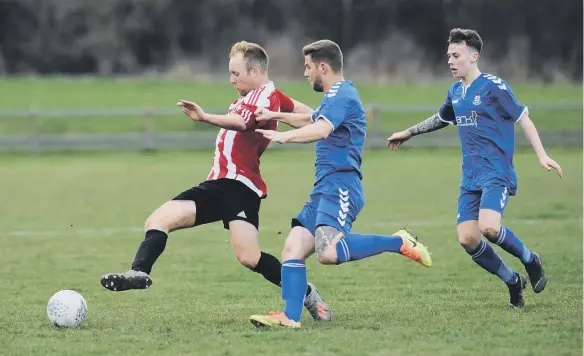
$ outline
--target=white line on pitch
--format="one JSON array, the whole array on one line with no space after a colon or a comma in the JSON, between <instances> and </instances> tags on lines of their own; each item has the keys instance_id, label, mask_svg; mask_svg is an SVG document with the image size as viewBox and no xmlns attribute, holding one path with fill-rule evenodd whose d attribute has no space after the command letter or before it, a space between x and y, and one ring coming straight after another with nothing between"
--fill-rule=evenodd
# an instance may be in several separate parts
<instances>
[{"instance_id":1,"label":"white line on pitch","mask_svg":"<svg viewBox=\"0 0 584 356\"><path fill-rule=\"evenodd\" d=\"M14 230L1 233L0 231L0 236L17 237L40 237L63 236L98 235L108 235L126 233L140 233L144 231L143 227L108 227L104 228L78 228L45 230ZM427 220L409 221L405 220L401 222L397 220L393 220L386 222L381 221L368 225L372 227L387 227L398 228L406 226L409 227L445 227L450 226L455 227L455 220L443 219L445 220ZM561 219L543 219L539 220L535 219L509 218L503 220L507 223L516 223L534 225L541 225L560 222L565 223L577 223L582 226L582 218L569 217ZM268 229L278 229L287 231L289 225L284 223L280 225L264 224L260 226L260 234ZM223 230L221 226L217 225L219 230Z\"/></svg>"}]
</instances>

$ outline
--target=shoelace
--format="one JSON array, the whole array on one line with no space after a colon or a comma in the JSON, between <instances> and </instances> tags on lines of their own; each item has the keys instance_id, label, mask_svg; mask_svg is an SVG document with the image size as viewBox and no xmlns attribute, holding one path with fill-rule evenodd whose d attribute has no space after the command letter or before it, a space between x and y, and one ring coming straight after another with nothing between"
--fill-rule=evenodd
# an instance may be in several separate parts
<instances>
[{"instance_id":1,"label":"shoelace","mask_svg":"<svg viewBox=\"0 0 584 356\"><path fill-rule=\"evenodd\" d=\"M408 233L417 241L418 241L418 237L411 229L407 228L407 224L404 228L404 230Z\"/></svg>"}]
</instances>

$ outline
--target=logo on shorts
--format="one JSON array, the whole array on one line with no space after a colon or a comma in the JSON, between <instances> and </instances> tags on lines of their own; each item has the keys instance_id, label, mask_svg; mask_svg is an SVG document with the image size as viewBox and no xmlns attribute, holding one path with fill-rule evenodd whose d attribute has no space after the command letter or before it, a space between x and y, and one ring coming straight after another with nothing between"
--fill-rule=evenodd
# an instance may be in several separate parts
<instances>
[{"instance_id":1,"label":"logo on shorts","mask_svg":"<svg viewBox=\"0 0 584 356\"><path fill-rule=\"evenodd\" d=\"M238 214L237 215L237 216L243 218L247 218L247 217L244 211L242 211Z\"/></svg>"},{"instance_id":2,"label":"logo on shorts","mask_svg":"<svg viewBox=\"0 0 584 356\"><path fill-rule=\"evenodd\" d=\"M344 227L346 223L347 213L348 213L350 204L349 199L349 190L343 191L339 186L339 200L340 208L338 212L338 214L337 221L338 221L340 225Z\"/></svg>"},{"instance_id":3,"label":"logo on shorts","mask_svg":"<svg viewBox=\"0 0 584 356\"><path fill-rule=\"evenodd\" d=\"M508 192L507 187L505 187L501 197L500 204L501 209L503 209L504 208L508 198Z\"/></svg>"}]
</instances>

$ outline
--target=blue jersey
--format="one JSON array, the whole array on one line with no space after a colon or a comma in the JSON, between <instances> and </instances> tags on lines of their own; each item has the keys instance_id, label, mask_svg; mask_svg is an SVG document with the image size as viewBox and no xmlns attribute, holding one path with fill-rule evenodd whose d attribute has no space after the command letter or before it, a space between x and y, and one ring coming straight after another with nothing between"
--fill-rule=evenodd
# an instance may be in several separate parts
<instances>
[{"instance_id":1,"label":"blue jersey","mask_svg":"<svg viewBox=\"0 0 584 356\"><path fill-rule=\"evenodd\" d=\"M466 88L460 81L453 84L449 89L446 99L439 112L441 119L458 126L458 131L461 142L462 156L462 172L461 187L470 190L481 190L486 186L494 184L502 184L509 188L511 195L516 194L517 184L517 178L513 162L515 141L514 124L519 121L528 108L517 101L509 85L501 79L488 73L483 73Z\"/></svg>"},{"instance_id":2,"label":"blue jersey","mask_svg":"<svg viewBox=\"0 0 584 356\"><path fill-rule=\"evenodd\" d=\"M327 138L316 143L316 183L326 176L335 172L356 172L362 178L361 166L362 162L362 153L366 132L366 115L358 92L351 81L340 81L332 85L321 101L320 105L312 115L312 121L315 122L319 119L324 119L334 128Z\"/></svg>"}]
</instances>

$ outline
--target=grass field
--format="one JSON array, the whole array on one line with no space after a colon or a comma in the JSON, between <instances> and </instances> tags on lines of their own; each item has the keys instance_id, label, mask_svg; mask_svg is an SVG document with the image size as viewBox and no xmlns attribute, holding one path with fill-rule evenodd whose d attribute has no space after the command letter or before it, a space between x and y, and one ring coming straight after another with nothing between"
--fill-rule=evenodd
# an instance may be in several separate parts
<instances>
[{"instance_id":1,"label":"grass field","mask_svg":"<svg viewBox=\"0 0 584 356\"><path fill-rule=\"evenodd\" d=\"M199 83L192 81L172 81L152 79L129 80L97 79L76 80L62 79L7 78L0 81L1 109L101 108L125 108L130 107L147 108L173 108L178 99L188 99L198 102L205 110L224 112L236 96L235 90L226 82ZM436 107L431 110L382 112L374 124L379 130L392 131L408 127L435 113L444 99L449 83L409 85L400 84L376 85L357 83L364 104L409 105L428 105ZM49 133L82 132L126 132L145 131L147 124L144 117L102 117L60 118L38 118L38 131ZM575 104L582 102L582 87L574 85L558 85L548 86L529 84L513 85L514 91L522 103L527 105L550 104ZM543 109L531 111L531 116L539 129L556 130L582 130L582 107L553 110ZM159 131L180 131L196 129L215 129L207 125L196 125L186 118L178 109L176 115L155 117L153 126ZM277 83L278 87L288 94L314 107L318 105L322 95L312 91L307 82ZM30 131L29 119L24 118L6 118L0 121L0 133L26 133Z\"/></svg>"},{"instance_id":2,"label":"grass field","mask_svg":"<svg viewBox=\"0 0 584 356\"><path fill-rule=\"evenodd\" d=\"M355 232L390 233L409 223L433 252L434 267L428 270L398 255L384 255L340 266L320 266L313 260L308 261L309 279L315 283L334 310L334 322L316 325L305 312L302 330L256 331L248 321L249 315L281 308L279 290L237 264L226 233L219 224L174 233L153 273L154 285L147 291L114 294L102 288L98 280L102 273L127 270L142 236L141 227L148 214L163 201L205 178L211 161L211 149L207 152L181 152L150 154L126 153L99 153L26 156L20 155L0 155L0 220L1 266L0 355L48 354L71 355L401 355L582 355L582 150L553 149L548 153L562 164L566 175L563 179L541 169L533 153L520 151L515 159L520 181L518 196L511 199L504 221L535 250L541 253L550 279L547 290L538 296L527 290L525 312L508 311L506 286L474 264L458 244L454 225L459 178L459 152L455 150L405 150L400 152L368 151L365 155L365 186L367 203L354 228ZM301 208L312 186L313 153L308 151L268 151L263 158L263 171L271 193L262 208L260 236L263 248L279 256L291 217ZM86 324L79 330L57 330L46 319L46 302L59 289L75 289L84 295L90 308ZM102 97L78 106L108 105L112 103ZM512 267L522 270L518 261L502 251L502 255ZM184 95L177 89L158 104ZM116 105L125 105L123 98L117 98Z\"/></svg>"}]
</instances>

